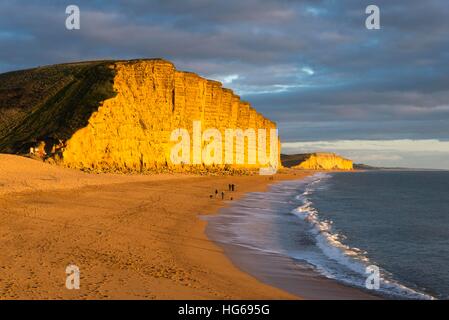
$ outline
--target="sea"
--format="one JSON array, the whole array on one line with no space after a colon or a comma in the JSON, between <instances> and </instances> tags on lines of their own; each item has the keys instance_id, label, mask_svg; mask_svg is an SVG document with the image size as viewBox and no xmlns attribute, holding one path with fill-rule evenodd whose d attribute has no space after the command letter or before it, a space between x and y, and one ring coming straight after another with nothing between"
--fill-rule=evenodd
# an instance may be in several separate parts
<instances>
[{"instance_id":1,"label":"sea","mask_svg":"<svg viewBox=\"0 0 449 320\"><path fill-rule=\"evenodd\" d=\"M267 192L249 193L240 200L232 202L217 215L209 218L209 228L224 232L212 232L212 239L219 243L240 246L255 252L273 253L284 256L306 265L322 276L349 286L373 292L380 297L398 299L449 299L449 171L366 171L358 172L317 173L302 180L285 181L272 185Z\"/></svg>"}]
</instances>

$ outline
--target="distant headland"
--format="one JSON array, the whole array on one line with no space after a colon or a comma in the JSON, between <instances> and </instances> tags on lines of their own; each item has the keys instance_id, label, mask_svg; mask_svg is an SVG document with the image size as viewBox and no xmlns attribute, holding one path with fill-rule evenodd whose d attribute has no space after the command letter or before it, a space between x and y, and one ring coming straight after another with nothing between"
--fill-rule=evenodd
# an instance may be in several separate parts
<instances>
[{"instance_id":1,"label":"distant headland","mask_svg":"<svg viewBox=\"0 0 449 320\"><path fill-rule=\"evenodd\" d=\"M308 170L353 170L354 168L353 161L342 157L334 153L316 152L318 153L310 153L298 154L286 155L282 154L281 157L282 165L286 167Z\"/></svg>"}]
</instances>

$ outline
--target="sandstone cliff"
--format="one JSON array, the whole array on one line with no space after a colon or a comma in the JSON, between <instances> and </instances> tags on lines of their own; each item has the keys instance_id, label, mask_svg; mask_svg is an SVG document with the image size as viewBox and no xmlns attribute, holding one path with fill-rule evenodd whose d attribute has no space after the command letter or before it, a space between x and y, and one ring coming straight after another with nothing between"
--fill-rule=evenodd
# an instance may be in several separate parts
<instances>
[{"instance_id":1,"label":"sandstone cliff","mask_svg":"<svg viewBox=\"0 0 449 320\"><path fill-rule=\"evenodd\" d=\"M230 128L249 129L274 129L276 125L255 111L248 103L243 101L230 90L222 87L221 83L203 78L193 73L177 71L172 63L159 59L150 60L111 61L82 64L64 65L64 75L57 84L50 80L44 81L38 76L45 71L46 80L55 71L49 72L47 67L40 70L34 69L25 77L38 79L41 90L49 93L38 99L26 98L35 105L17 107L21 99L11 99L11 94L1 94L1 90L5 85L0 74L0 114L5 115L0 123L0 152L25 153L30 151L46 158L51 158L68 167L102 171L143 171L173 166L169 155L175 143L169 138L174 129L183 128L192 134L194 121L200 121L202 129L217 128L225 137L225 130ZM213 165L218 168L231 167L255 168L265 166L258 157L256 163L249 163L248 158L252 148L246 148L244 164ZM258 150L263 147L268 155L272 149L268 132L265 146L257 145ZM5 75L7 79L23 78L22 73ZM176 165L188 170L189 165Z\"/></svg>"},{"instance_id":2,"label":"sandstone cliff","mask_svg":"<svg viewBox=\"0 0 449 320\"><path fill-rule=\"evenodd\" d=\"M308 154L282 155L282 164L287 167L308 170L353 170L353 162L340 156L333 153L312 153Z\"/></svg>"}]
</instances>

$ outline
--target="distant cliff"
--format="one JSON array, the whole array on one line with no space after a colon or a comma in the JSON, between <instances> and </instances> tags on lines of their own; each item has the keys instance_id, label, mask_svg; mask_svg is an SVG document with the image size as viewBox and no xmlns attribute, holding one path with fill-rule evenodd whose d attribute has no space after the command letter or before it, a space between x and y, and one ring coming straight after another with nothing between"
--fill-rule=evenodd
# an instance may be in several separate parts
<instances>
[{"instance_id":1,"label":"distant cliff","mask_svg":"<svg viewBox=\"0 0 449 320\"><path fill-rule=\"evenodd\" d=\"M288 167L307 170L353 170L353 162L340 156L333 153L311 153L307 154L283 155L281 157L283 166Z\"/></svg>"},{"instance_id":2,"label":"distant cliff","mask_svg":"<svg viewBox=\"0 0 449 320\"><path fill-rule=\"evenodd\" d=\"M193 73L176 70L173 64L160 58L143 60L90 62L58 65L8 73L0 75L0 152L26 154L30 152L49 159L54 159L67 167L103 171L142 171L171 166L170 151L174 144L169 137L174 129L184 128L191 134L193 121L201 121L202 128L217 128L225 137L224 130L230 128L249 129L276 129L276 124L264 117L230 90L222 87L221 83L203 78ZM254 165L244 164L236 167L260 167L259 159ZM270 142L267 138L266 151L270 151ZM245 160L252 150L245 150Z\"/></svg>"}]
</instances>

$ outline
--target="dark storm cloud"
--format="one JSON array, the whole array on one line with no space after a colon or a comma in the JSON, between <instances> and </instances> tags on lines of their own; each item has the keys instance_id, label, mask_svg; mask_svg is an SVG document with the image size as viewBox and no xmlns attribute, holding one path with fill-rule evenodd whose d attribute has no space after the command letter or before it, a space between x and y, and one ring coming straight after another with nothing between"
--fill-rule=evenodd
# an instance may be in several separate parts
<instances>
[{"instance_id":1,"label":"dark storm cloud","mask_svg":"<svg viewBox=\"0 0 449 320\"><path fill-rule=\"evenodd\" d=\"M349 0L343 1L326 0L302 1L246 0L210 1L201 0L169 1L96 1L4 1L0 2L0 72L40 65L88 59L120 59L146 57L163 57L174 61L179 69L189 70L222 81L279 124L282 137L287 140L372 139L449 139L449 4L446 0L370 1ZM69 31L65 29L65 6L76 3L81 9L81 31ZM381 30L374 31L365 29L365 6L375 3L381 10Z\"/></svg>"}]
</instances>

